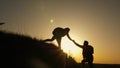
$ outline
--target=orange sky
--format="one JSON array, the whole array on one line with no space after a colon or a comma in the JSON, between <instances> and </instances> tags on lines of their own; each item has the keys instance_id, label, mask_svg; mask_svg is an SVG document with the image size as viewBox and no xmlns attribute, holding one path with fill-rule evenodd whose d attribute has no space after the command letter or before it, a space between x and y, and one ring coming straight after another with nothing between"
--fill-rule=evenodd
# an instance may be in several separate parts
<instances>
[{"instance_id":1,"label":"orange sky","mask_svg":"<svg viewBox=\"0 0 120 68\"><path fill-rule=\"evenodd\" d=\"M74 39L80 44L82 44L84 40L88 40L95 50L94 57L94 63L107 63L120 64L120 49L119 51L120 45L120 20L120 10L119 5L120 7L120 1L118 0L93 0L89 1L89 0L84 1L80 0L73 0L75 1L69 0L70 1L66 0L38 0L40 1L31 0L27 1L27 0L24 1L20 0L18 1L14 0L10 1L4 0L6 1L2 0L0 2L0 22L5 22L6 24L0 27L0 30L10 31L32 36L33 37L37 37L35 38L42 39L51 38L53 29L56 27L64 27L62 28L68 27L71 29L70 32L70 36ZM76 48L77 49L76 53L72 52L71 53L71 54L74 53L73 56L77 61L81 61L82 59L81 49L80 49L74 45L70 45ZM51 18L53 20L52 23L50 22Z\"/></svg>"}]
</instances>

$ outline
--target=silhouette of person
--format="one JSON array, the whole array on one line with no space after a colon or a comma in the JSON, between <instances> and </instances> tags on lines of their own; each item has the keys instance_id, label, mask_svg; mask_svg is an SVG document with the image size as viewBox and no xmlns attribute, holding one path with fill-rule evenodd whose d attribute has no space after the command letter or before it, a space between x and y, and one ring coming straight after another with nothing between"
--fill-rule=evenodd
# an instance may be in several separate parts
<instances>
[{"instance_id":1,"label":"silhouette of person","mask_svg":"<svg viewBox=\"0 0 120 68\"><path fill-rule=\"evenodd\" d=\"M60 49L61 49L61 40L63 36L64 38L65 34L68 38L68 39L72 40L71 39L69 35L70 28L64 28L58 27L54 29L52 33L53 35L54 36L50 39L43 40L45 41L52 41L56 39L57 42Z\"/></svg>"},{"instance_id":2,"label":"silhouette of person","mask_svg":"<svg viewBox=\"0 0 120 68\"><path fill-rule=\"evenodd\" d=\"M82 66L84 68L85 63L88 62L90 68L93 68L93 57L94 49L91 45L90 46L88 41L84 41L83 45L81 45L77 43L73 40L72 40L74 43L75 44L79 47L83 49L82 54L83 55Z\"/></svg>"}]
</instances>

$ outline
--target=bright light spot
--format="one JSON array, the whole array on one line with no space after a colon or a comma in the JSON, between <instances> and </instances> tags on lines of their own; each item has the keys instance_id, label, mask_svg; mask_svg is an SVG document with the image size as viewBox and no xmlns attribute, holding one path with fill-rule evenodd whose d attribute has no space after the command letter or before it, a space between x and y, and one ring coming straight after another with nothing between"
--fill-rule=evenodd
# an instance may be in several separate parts
<instances>
[{"instance_id":1,"label":"bright light spot","mask_svg":"<svg viewBox=\"0 0 120 68\"><path fill-rule=\"evenodd\" d=\"M55 21L52 19L50 19L50 23L53 23Z\"/></svg>"},{"instance_id":2,"label":"bright light spot","mask_svg":"<svg viewBox=\"0 0 120 68\"><path fill-rule=\"evenodd\" d=\"M61 48L62 48L64 52L68 54L68 56L72 56L75 60L80 61L79 59L82 51L82 49L78 47L71 41L66 37L63 37L62 39L61 46L62 44Z\"/></svg>"}]
</instances>

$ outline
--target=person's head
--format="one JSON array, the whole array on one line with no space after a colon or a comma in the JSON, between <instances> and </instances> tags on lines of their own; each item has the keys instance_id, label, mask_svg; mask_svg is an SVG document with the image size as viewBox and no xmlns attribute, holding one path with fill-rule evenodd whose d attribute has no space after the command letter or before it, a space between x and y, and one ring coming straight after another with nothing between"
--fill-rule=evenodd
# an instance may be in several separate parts
<instances>
[{"instance_id":1,"label":"person's head","mask_svg":"<svg viewBox=\"0 0 120 68\"><path fill-rule=\"evenodd\" d=\"M64 29L67 34L70 30L70 28L66 28Z\"/></svg>"},{"instance_id":2,"label":"person's head","mask_svg":"<svg viewBox=\"0 0 120 68\"><path fill-rule=\"evenodd\" d=\"M88 45L89 43L89 42L85 40L84 43L84 45Z\"/></svg>"}]
</instances>

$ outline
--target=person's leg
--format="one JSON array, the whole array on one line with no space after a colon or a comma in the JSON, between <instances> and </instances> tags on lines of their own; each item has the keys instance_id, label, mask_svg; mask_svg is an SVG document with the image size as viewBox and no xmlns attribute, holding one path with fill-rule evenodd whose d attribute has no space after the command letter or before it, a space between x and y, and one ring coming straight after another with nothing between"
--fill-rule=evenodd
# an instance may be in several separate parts
<instances>
[{"instance_id":1,"label":"person's leg","mask_svg":"<svg viewBox=\"0 0 120 68\"><path fill-rule=\"evenodd\" d=\"M89 66L89 68L93 68L93 63L92 62L88 62Z\"/></svg>"},{"instance_id":2,"label":"person's leg","mask_svg":"<svg viewBox=\"0 0 120 68\"><path fill-rule=\"evenodd\" d=\"M56 41L57 39L58 46L61 50L61 38L57 38Z\"/></svg>"},{"instance_id":3,"label":"person's leg","mask_svg":"<svg viewBox=\"0 0 120 68\"><path fill-rule=\"evenodd\" d=\"M85 63L85 59L83 59L82 62L82 68L84 68Z\"/></svg>"},{"instance_id":4,"label":"person's leg","mask_svg":"<svg viewBox=\"0 0 120 68\"><path fill-rule=\"evenodd\" d=\"M93 56L89 56L88 60L89 68L93 68Z\"/></svg>"},{"instance_id":5,"label":"person's leg","mask_svg":"<svg viewBox=\"0 0 120 68\"><path fill-rule=\"evenodd\" d=\"M64 55L63 60L63 67L61 68L66 68L66 63L67 55L66 54L62 54ZM56 40L58 44L58 46L62 53L61 46L61 36L60 38L56 38Z\"/></svg>"}]
</instances>

